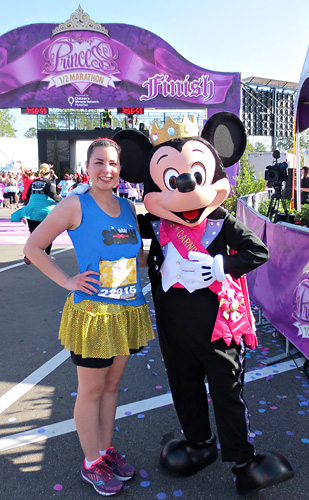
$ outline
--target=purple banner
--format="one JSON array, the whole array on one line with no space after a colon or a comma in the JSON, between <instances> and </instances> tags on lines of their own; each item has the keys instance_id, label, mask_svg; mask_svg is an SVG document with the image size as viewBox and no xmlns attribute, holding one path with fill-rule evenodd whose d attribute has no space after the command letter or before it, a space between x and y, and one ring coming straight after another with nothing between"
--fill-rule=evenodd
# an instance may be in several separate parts
<instances>
[{"instance_id":1,"label":"purple banner","mask_svg":"<svg viewBox=\"0 0 309 500\"><path fill-rule=\"evenodd\" d=\"M269 249L270 257L268 262L247 275L249 289L251 298L259 303L266 318L298 349L309 359L309 255L308 251L309 245L309 230L292 225L271 223L239 201L237 205L243 205L238 211L239 218L252 230L260 229L260 237L264 233L263 240Z\"/></svg>"},{"instance_id":2,"label":"purple banner","mask_svg":"<svg viewBox=\"0 0 309 500\"><path fill-rule=\"evenodd\" d=\"M239 114L241 81L239 73L214 72L192 64L175 51L172 47L159 37L150 32L134 26L119 24L108 24L104 26L91 20L80 7L68 21L59 25L53 24L36 24L18 28L0 37L0 108L37 107L76 108L152 107L163 108L215 108L225 109Z\"/></svg>"}]
</instances>

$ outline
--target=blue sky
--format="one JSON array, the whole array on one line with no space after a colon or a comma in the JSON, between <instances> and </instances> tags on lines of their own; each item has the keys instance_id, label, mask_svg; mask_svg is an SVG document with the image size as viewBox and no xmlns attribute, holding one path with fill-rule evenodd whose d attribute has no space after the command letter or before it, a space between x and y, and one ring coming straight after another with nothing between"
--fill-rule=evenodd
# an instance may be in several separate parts
<instances>
[{"instance_id":1,"label":"blue sky","mask_svg":"<svg viewBox=\"0 0 309 500\"><path fill-rule=\"evenodd\" d=\"M182 0L116 0L108 2L104 0L81 0L80 5L95 22L132 24L149 30L164 39L187 60L204 68L216 71L241 72L243 78L255 76L287 81L298 82L309 43L309 0L257 0L198 0L194 1ZM78 7L80 0L60 0L46 1L30 0L26 2L19 0L2 2L0 21L0 36L13 29L23 25L49 22L56 23L65 22Z\"/></svg>"}]
</instances>

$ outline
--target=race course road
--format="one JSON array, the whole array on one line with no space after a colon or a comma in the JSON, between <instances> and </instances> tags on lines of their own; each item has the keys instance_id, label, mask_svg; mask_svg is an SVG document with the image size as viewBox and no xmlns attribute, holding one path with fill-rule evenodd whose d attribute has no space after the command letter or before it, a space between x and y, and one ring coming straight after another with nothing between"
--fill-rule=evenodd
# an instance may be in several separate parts
<instances>
[{"instance_id":1,"label":"race course road","mask_svg":"<svg viewBox=\"0 0 309 500\"><path fill-rule=\"evenodd\" d=\"M9 210L0 209L0 288L1 292L0 371L0 500L90 500L100 498L93 488L80 480L80 470L83 458L72 417L77 387L75 367L57 339L61 313L67 292L48 279L32 265L26 266L23 261L23 245L28 236L27 226L9 224ZM193 477L181 478L168 475L160 468L159 455L163 444L171 438L183 436L173 405L157 338L139 354L132 356L120 385L118 406L113 444L136 468L136 475L115 498L131 500L227 500L239 499L233 480L230 463L222 463L220 459ZM256 350L247 352L245 395L251 417L251 436L258 452L272 450L288 457L296 474L292 480L252 496L251 500L308 500L309 448L309 383L303 371L304 360L299 354L275 364L267 364L270 359L285 352L285 339L269 324L263 321L257 328L259 344ZM65 232L55 243L53 251L57 264L71 275L78 273L74 251ZM142 285L156 332L156 326L153 304L147 272L142 269ZM211 406L212 429L216 432L215 422ZM258 319L258 305L251 304Z\"/></svg>"}]
</instances>

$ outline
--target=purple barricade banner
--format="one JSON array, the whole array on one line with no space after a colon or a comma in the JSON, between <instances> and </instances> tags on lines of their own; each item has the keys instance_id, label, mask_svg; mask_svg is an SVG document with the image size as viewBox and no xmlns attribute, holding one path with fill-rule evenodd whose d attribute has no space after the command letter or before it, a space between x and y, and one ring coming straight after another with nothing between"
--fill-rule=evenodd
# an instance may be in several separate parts
<instances>
[{"instance_id":1,"label":"purple barricade banner","mask_svg":"<svg viewBox=\"0 0 309 500\"><path fill-rule=\"evenodd\" d=\"M239 73L214 72L195 65L186 60L161 38L146 30L134 26L122 24L110 24L102 25L94 21L79 7L66 22L59 24L35 24L21 27L0 36L0 108L37 107L72 108L149 107L166 108L213 108L226 109L239 115L241 81Z\"/></svg>"},{"instance_id":2,"label":"purple barricade banner","mask_svg":"<svg viewBox=\"0 0 309 500\"><path fill-rule=\"evenodd\" d=\"M251 298L260 304L266 318L300 351L309 359L309 230L289 224L275 224L267 221L257 213L245 205L237 211L239 218L252 230L260 229L259 237L264 232L263 240L269 249L270 258L268 262L247 275L249 289ZM239 201L237 205L243 205Z\"/></svg>"}]
</instances>

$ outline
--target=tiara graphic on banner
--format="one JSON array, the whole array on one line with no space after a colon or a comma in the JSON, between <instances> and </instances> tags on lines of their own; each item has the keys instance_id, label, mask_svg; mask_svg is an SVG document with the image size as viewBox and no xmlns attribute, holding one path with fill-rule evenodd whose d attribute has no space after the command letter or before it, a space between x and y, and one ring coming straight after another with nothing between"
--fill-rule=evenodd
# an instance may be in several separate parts
<instances>
[{"instance_id":1,"label":"tiara graphic on banner","mask_svg":"<svg viewBox=\"0 0 309 500\"><path fill-rule=\"evenodd\" d=\"M102 34L110 38L108 30L103 26L99 23L97 23L90 18L89 14L85 13L80 4L75 13L72 13L69 20L64 23L59 24L57 27L52 30L51 38L56 35L61 34L66 32L79 31L89 31L97 33Z\"/></svg>"},{"instance_id":2,"label":"tiara graphic on banner","mask_svg":"<svg viewBox=\"0 0 309 500\"><path fill-rule=\"evenodd\" d=\"M155 123L150 126L149 132L149 136L152 143L155 146L172 139L183 137L191 137L198 136L198 128L196 116L190 117L188 115L184 115L181 123L175 122L171 117L167 117L164 125L162 128L158 128L157 124Z\"/></svg>"}]
</instances>

